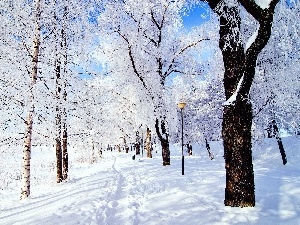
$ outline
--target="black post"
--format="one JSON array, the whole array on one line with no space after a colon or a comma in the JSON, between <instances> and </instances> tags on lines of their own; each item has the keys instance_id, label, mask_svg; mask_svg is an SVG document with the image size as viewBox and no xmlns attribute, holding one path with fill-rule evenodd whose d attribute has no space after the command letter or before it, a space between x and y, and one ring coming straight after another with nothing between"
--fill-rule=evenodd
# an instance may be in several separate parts
<instances>
[{"instance_id":1,"label":"black post","mask_svg":"<svg viewBox=\"0 0 300 225\"><path fill-rule=\"evenodd\" d=\"M184 175L184 160L183 147L184 147L183 140L183 109L181 109L181 113L182 127L182 133L181 131L182 135L182 175Z\"/></svg>"}]
</instances>

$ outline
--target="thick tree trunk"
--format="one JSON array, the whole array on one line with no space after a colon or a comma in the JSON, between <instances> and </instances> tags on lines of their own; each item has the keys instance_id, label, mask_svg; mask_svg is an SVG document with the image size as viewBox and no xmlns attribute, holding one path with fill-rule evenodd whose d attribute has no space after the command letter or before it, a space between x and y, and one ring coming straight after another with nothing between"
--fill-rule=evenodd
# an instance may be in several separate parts
<instances>
[{"instance_id":1,"label":"thick tree trunk","mask_svg":"<svg viewBox=\"0 0 300 225\"><path fill-rule=\"evenodd\" d=\"M225 105L223 117L223 127L222 131L224 147L224 151L226 174L226 179L225 198L224 202L226 206L238 206L242 207L255 205L254 182L254 177L252 160L251 141L252 111L251 104L247 102L239 102L234 105L226 106Z\"/></svg>"},{"instance_id":2,"label":"thick tree trunk","mask_svg":"<svg viewBox=\"0 0 300 225\"><path fill-rule=\"evenodd\" d=\"M161 131L160 133L159 125L159 121L157 118L156 121L155 126L158 137L161 143L162 150L163 166L170 165L170 153L169 146L168 133L166 131L165 122L163 119L161 122Z\"/></svg>"},{"instance_id":3,"label":"thick tree trunk","mask_svg":"<svg viewBox=\"0 0 300 225\"><path fill-rule=\"evenodd\" d=\"M40 0L36 0L35 5L36 3L36 16L35 14L36 19L35 36L33 42L32 66L31 81L29 92L29 111L25 123L25 133L24 138L23 155L22 176L22 180L21 195L20 199L24 199L30 196L30 170L31 150L32 130L34 111L35 106L34 105L34 94L33 89L36 83L38 70L38 61L40 42Z\"/></svg>"},{"instance_id":4,"label":"thick tree trunk","mask_svg":"<svg viewBox=\"0 0 300 225\"><path fill-rule=\"evenodd\" d=\"M146 138L146 143L145 148L147 152L147 158L152 158L152 154L151 141L151 131L148 127L147 129Z\"/></svg>"},{"instance_id":5,"label":"thick tree trunk","mask_svg":"<svg viewBox=\"0 0 300 225\"><path fill-rule=\"evenodd\" d=\"M253 167L252 162L251 137L252 111L249 94L253 81L255 73L256 63L258 55L267 43L270 37L274 11L275 7L279 0L271 0L268 9L262 9L252 0L242 0L232 1L228 5L226 1L214 0L208 0L208 4L220 17L220 32L219 46L222 52L225 71L224 76L224 85L226 98L227 102L231 98L232 101L225 104L223 115L223 123L222 132L224 144L224 151L226 174L225 205L232 206L254 206L255 204ZM241 40L240 27L241 22L239 6L241 5L244 7L248 13L252 15L254 19L258 21L259 25L255 39L246 50Z\"/></svg>"},{"instance_id":6,"label":"thick tree trunk","mask_svg":"<svg viewBox=\"0 0 300 225\"><path fill-rule=\"evenodd\" d=\"M227 206L255 206L254 183L254 177L252 161L251 138L252 112L250 101L248 101L248 92L243 99L239 96L231 103L225 104L223 112L222 137L223 137L224 152L226 175L226 183L224 204ZM238 5L231 7L226 6L222 8L223 13L220 18L220 39L219 43L223 56L223 60L225 69L224 78L224 84L226 99L227 100L239 91L238 85L243 76L246 76L245 71L245 55L242 43L238 41L240 38L239 34L240 28L240 19Z\"/></svg>"}]
</instances>

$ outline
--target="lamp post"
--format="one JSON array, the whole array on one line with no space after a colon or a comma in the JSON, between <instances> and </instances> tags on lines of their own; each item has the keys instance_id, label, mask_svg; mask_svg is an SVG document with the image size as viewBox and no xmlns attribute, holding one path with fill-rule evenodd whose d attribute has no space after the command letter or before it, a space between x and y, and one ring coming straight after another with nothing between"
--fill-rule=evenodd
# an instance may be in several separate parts
<instances>
[{"instance_id":1,"label":"lamp post","mask_svg":"<svg viewBox=\"0 0 300 225\"><path fill-rule=\"evenodd\" d=\"M179 102L181 103L178 103L178 107L180 108L181 112L181 117L182 125L181 123L182 127L181 133L182 149L182 175L184 175L184 161L183 146L184 146L183 141L183 110L186 105L187 104L183 102Z\"/></svg>"}]
</instances>

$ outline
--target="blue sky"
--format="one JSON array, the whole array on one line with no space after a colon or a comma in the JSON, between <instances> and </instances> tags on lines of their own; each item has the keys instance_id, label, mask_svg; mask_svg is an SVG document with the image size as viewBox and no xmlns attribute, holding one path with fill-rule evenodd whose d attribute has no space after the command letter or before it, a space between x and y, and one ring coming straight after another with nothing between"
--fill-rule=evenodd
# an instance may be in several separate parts
<instances>
[{"instance_id":1,"label":"blue sky","mask_svg":"<svg viewBox=\"0 0 300 225\"><path fill-rule=\"evenodd\" d=\"M183 21L183 26L188 30L189 30L193 27L201 25L204 22L209 20L210 18L210 9L206 2L201 2L197 7L193 8L187 16L184 16L182 17Z\"/></svg>"}]
</instances>

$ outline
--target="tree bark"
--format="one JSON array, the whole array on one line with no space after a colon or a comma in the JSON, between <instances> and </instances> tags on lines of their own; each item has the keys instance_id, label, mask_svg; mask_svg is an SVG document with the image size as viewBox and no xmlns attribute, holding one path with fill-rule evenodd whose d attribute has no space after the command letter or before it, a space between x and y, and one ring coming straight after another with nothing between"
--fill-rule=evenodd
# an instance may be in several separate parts
<instances>
[{"instance_id":1,"label":"tree bark","mask_svg":"<svg viewBox=\"0 0 300 225\"><path fill-rule=\"evenodd\" d=\"M279 130L275 120L272 121L273 130L273 134L274 134L278 144L279 148L283 163L284 166L287 162L286 154L284 149L282 141L280 137Z\"/></svg>"},{"instance_id":2,"label":"tree bark","mask_svg":"<svg viewBox=\"0 0 300 225\"><path fill-rule=\"evenodd\" d=\"M147 152L147 158L152 158L152 154L151 141L151 131L147 126L146 141L146 145L145 147L147 148L145 148Z\"/></svg>"},{"instance_id":3,"label":"tree bark","mask_svg":"<svg viewBox=\"0 0 300 225\"><path fill-rule=\"evenodd\" d=\"M136 155L140 155L140 143L138 142L136 142L135 147Z\"/></svg>"},{"instance_id":4,"label":"tree bark","mask_svg":"<svg viewBox=\"0 0 300 225\"><path fill-rule=\"evenodd\" d=\"M64 90L63 95L63 103L64 105L62 115L62 179L65 180L68 178L68 165L69 167L68 160L68 150L67 146L68 142L67 123L67 112L66 108L67 102L67 96L66 85L65 76L64 78L64 82L63 86ZM64 77L66 74L66 63L64 66Z\"/></svg>"},{"instance_id":5,"label":"tree bark","mask_svg":"<svg viewBox=\"0 0 300 225\"><path fill-rule=\"evenodd\" d=\"M32 66L31 78L31 82L29 90L29 109L25 123L25 133L24 138L23 155L22 176L22 180L21 195L20 199L24 199L30 196L30 171L31 149L32 134L33 120L35 106L34 103L34 93L33 89L36 83L38 70L38 61L40 42L40 0L36 0L35 5L36 10L35 21L36 25L35 30L35 36L33 42Z\"/></svg>"},{"instance_id":6,"label":"tree bark","mask_svg":"<svg viewBox=\"0 0 300 225\"><path fill-rule=\"evenodd\" d=\"M64 108L63 116L64 116L63 128L62 141L62 145L63 163L62 161L63 167L63 173L62 171L63 180L66 180L68 177L68 157L67 140L67 123L65 122L66 118L66 109Z\"/></svg>"},{"instance_id":7,"label":"tree bark","mask_svg":"<svg viewBox=\"0 0 300 225\"><path fill-rule=\"evenodd\" d=\"M61 140L62 132L61 113L61 68L61 64L60 60L56 59L55 63L56 65L56 140L55 138L56 146L56 182L59 183L63 180L62 169L62 144Z\"/></svg>"},{"instance_id":8,"label":"tree bark","mask_svg":"<svg viewBox=\"0 0 300 225\"><path fill-rule=\"evenodd\" d=\"M63 27L61 31L62 40L61 42L61 46L63 50L64 54L63 55L63 83L62 87L63 89L63 94L62 98L63 102L62 117L62 165L62 179L65 180L68 178L68 165L69 167L68 160L68 151L67 147L68 139L67 141L68 136L67 129L67 112L66 108L67 102L67 80L66 82L67 70L68 59L67 54L67 38L66 31L67 27L66 26L67 21L68 9L66 5L64 8L63 25Z\"/></svg>"},{"instance_id":9,"label":"tree bark","mask_svg":"<svg viewBox=\"0 0 300 225\"><path fill-rule=\"evenodd\" d=\"M169 146L168 133L166 131L165 122L163 119L161 122L161 131L160 133L159 125L159 121L160 120L156 119L155 128L156 128L156 132L161 143L162 150L163 166L170 165L170 153Z\"/></svg>"},{"instance_id":10,"label":"tree bark","mask_svg":"<svg viewBox=\"0 0 300 225\"><path fill-rule=\"evenodd\" d=\"M243 207L248 206L255 206L254 180L254 176L252 160L251 141L252 111L251 104L246 101L244 102L239 102L232 106L227 106L224 108L222 133L223 137L224 151L226 174L226 179L225 198L224 202L226 206L239 206Z\"/></svg>"},{"instance_id":11,"label":"tree bark","mask_svg":"<svg viewBox=\"0 0 300 225\"><path fill-rule=\"evenodd\" d=\"M270 39L274 10L278 0L272 0L269 5L268 9L262 9L256 4L254 0L245 0L231 1L231 5L227 5L225 1L213 0L207 0L210 6L220 17L220 32L219 46L222 52L225 71L224 76L224 87L227 100L235 94L237 98L231 103L224 104L222 131L226 173L226 179L225 198L224 202L226 206L255 206L255 196L254 175L252 161L251 127L252 125L252 108L249 95L255 73L256 63L258 55ZM259 23L257 35L254 41L246 51L241 43L240 30L241 19L239 13L239 4L241 4Z\"/></svg>"}]
</instances>

